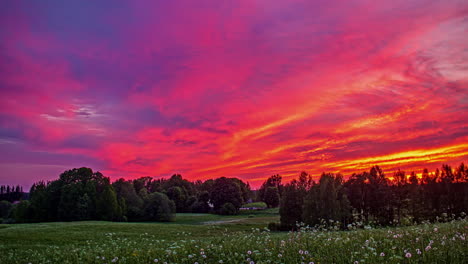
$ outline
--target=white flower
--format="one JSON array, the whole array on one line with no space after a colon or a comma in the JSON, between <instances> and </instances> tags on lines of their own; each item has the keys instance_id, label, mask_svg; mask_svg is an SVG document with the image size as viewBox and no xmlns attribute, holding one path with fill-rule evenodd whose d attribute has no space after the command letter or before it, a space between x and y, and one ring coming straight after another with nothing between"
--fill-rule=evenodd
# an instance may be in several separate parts
<instances>
[{"instance_id":1,"label":"white flower","mask_svg":"<svg viewBox=\"0 0 468 264\"><path fill-rule=\"evenodd\" d=\"M420 249L416 249L416 251L418 255L422 254L421 250Z\"/></svg>"},{"instance_id":2,"label":"white flower","mask_svg":"<svg viewBox=\"0 0 468 264\"><path fill-rule=\"evenodd\" d=\"M282 256L282 254L278 254L278 257L281 258Z\"/></svg>"},{"instance_id":3,"label":"white flower","mask_svg":"<svg viewBox=\"0 0 468 264\"><path fill-rule=\"evenodd\" d=\"M381 257L384 257L385 255L384 251L383 253L382 251L380 254Z\"/></svg>"},{"instance_id":4,"label":"white flower","mask_svg":"<svg viewBox=\"0 0 468 264\"><path fill-rule=\"evenodd\" d=\"M158 259L154 259L155 264L156 263L160 261Z\"/></svg>"},{"instance_id":5,"label":"white flower","mask_svg":"<svg viewBox=\"0 0 468 264\"><path fill-rule=\"evenodd\" d=\"M249 250L248 252L247 250L247 254L250 255L253 253Z\"/></svg>"},{"instance_id":6,"label":"white flower","mask_svg":"<svg viewBox=\"0 0 468 264\"><path fill-rule=\"evenodd\" d=\"M431 248L431 246L429 244L425 249L425 251L429 251Z\"/></svg>"},{"instance_id":7,"label":"white flower","mask_svg":"<svg viewBox=\"0 0 468 264\"><path fill-rule=\"evenodd\" d=\"M434 229L434 232L438 232L438 228L436 226Z\"/></svg>"},{"instance_id":8,"label":"white flower","mask_svg":"<svg viewBox=\"0 0 468 264\"><path fill-rule=\"evenodd\" d=\"M409 252L408 251L405 255L406 258L411 258L412 256L413 255Z\"/></svg>"}]
</instances>

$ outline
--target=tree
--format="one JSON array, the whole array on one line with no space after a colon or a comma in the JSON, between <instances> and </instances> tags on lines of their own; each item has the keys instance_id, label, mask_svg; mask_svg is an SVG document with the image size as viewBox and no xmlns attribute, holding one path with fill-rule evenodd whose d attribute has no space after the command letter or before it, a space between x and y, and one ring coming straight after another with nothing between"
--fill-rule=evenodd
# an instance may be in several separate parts
<instances>
[{"instance_id":1,"label":"tree","mask_svg":"<svg viewBox=\"0 0 468 264\"><path fill-rule=\"evenodd\" d=\"M5 218L9 217L12 208L12 204L9 202L5 200L1 200L3 201L0 201L0 218Z\"/></svg>"},{"instance_id":2,"label":"tree","mask_svg":"<svg viewBox=\"0 0 468 264\"><path fill-rule=\"evenodd\" d=\"M174 202L169 199L165 194L157 192L149 194L147 200L145 200L144 209L144 220L149 221L173 221L175 218L175 214L176 210Z\"/></svg>"},{"instance_id":3,"label":"tree","mask_svg":"<svg viewBox=\"0 0 468 264\"><path fill-rule=\"evenodd\" d=\"M115 190L118 197L123 199L125 203L125 207L126 208L122 207L122 214L127 217L129 221L137 221L143 218L143 214L142 210L144 202L142 198L137 194L132 181L125 181L124 179L120 179L112 184Z\"/></svg>"},{"instance_id":4,"label":"tree","mask_svg":"<svg viewBox=\"0 0 468 264\"><path fill-rule=\"evenodd\" d=\"M99 194L96 204L96 212L98 219L109 221L116 220L122 217L119 213L123 211L119 207L116 194L111 184L105 186L103 192Z\"/></svg>"},{"instance_id":5,"label":"tree","mask_svg":"<svg viewBox=\"0 0 468 264\"><path fill-rule=\"evenodd\" d=\"M280 221L282 226L287 229L294 229L296 222L302 222L302 216L303 198L302 194L297 185L293 182L286 185L283 190L283 195L281 200L279 212L280 214Z\"/></svg>"},{"instance_id":6,"label":"tree","mask_svg":"<svg viewBox=\"0 0 468 264\"><path fill-rule=\"evenodd\" d=\"M12 211L12 216L16 223L26 223L31 221L30 207L30 203L29 201L23 200L13 206Z\"/></svg>"},{"instance_id":7,"label":"tree","mask_svg":"<svg viewBox=\"0 0 468 264\"><path fill-rule=\"evenodd\" d=\"M278 174L277 174L269 177L262 185L259 189L258 191L258 195L257 199L260 201L265 201L265 193L267 188L270 187L276 187L278 190L279 195L281 196L283 186L281 182L282 181L282 177Z\"/></svg>"},{"instance_id":8,"label":"tree","mask_svg":"<svg viewBox=\"0 0 468 264\"><path fill-rule=\"evenodd\" d=\"M264 201L270 209L271 208L278 207L280 200L279 191L277 187L268 187L265 192L264 197Z\"/></svg>"},{"instance_id":9,"label":"tree","mask_svg":"<svg viewBox=\"0 0 468 264\"><path fill-rule=\"evenodd\" d=\"M319 184L313 186L309 191L304 202L303 215L303 219L306 224L313 225L320 224L321 220L325 220L328 225L332 219L334 222L339 221L344 228L350 220L351 216L351 207L345 191L344 192L343 177L339 174L335 175L331 173L323 173L319 181Z\"/></svg>"},{"instance_id":10,"label":"tree","mask_svg":"<svg viewBox=\"0 0 468 264\"><path fill-rule=\"evenodd\" d=\"M211 209L208 203L210 198L210 194L206 191L203 191L198 194L198 196L197 200L192 206L192 212L197 213L208 213L210 210Z\"/></svg>"},{"instance_id":11,"label":"tree","mask_svg":"<svg viewBox=\"0 0 468 264\"><path fill-rule=\"evenodd\" d=\"M213 204L215 212L219 212L220 208L226 203L231 203L236 209L237 212L241 206L242 206L243 202L241 190L239 186L236 182L229 178L222 177L215 180L212 187L211 196L211 201Z\"/></svg>"},{"instance_id":12,"label":"tree","mask_svg":"<svg viewBox=\"0 0 468 264\"><path fill-rule=\"evenodd\" d=\"M174 201L174 202L176 206L176 211L179 212L183 212L187 211L186 206L186 201L187 197L186 197L182 188L178 186L172 186L174 187L170 187L167 191L167 195L170 200Z\"/></svg>"},{"instance_id":13,"label":"tree","mask_svg":"<svg viewBox=\"0 0 468 264\"><path fill-rule=\"evenodd\" d=\"M79 210L81 210L78 205L78 202L83 193L82 186L79 182L73 181L61 187L61 191L60 200L58 207L58 219L64 221L68 221L85 220L79 218L80 214Z\"/></svg>"}]
</instances>

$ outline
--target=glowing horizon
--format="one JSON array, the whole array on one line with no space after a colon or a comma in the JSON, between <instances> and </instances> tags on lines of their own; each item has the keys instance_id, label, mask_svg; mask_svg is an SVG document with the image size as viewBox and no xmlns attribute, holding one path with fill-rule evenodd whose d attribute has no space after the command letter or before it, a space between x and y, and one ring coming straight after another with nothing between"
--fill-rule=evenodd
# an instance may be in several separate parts
<instances>
[{"instance_id":1,"label":"glowing horizon","mask_svg":"<svg viewBox=\"0 0 468 264\"><path fill-rule=\"evenodd\" d=\"M379 165L386 171L434 169L445 163L455 166L468 160L468 2L459 0L442 1L400 0L384 3L367 0L349 1L244 1L224 2L208 1L105 1L98 3L63 3L59 1L7 1L0 4L0 166L3 172L0 183L30 186L34 181L55 179L64 170L83 166L98 170L112 178L169 177L176 172L191 180L221 177L238 177L257 187L269 176L280 173L286 181L305 171L317 177L323 172L339 172L347 175Z\"/></svg>"}]
</instances>

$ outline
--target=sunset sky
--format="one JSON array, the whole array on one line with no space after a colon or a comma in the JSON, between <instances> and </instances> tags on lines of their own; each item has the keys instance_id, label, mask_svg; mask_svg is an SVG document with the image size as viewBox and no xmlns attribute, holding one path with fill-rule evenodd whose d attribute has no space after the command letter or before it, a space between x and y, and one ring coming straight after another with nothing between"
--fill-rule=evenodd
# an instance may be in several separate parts
<instances>
[{"instance_id":1,"label":"sunset sky","mask_svg":"<svg viewBox=\"0 0 468 264\"><path fill-rule=\"evenodd\" d=\"M468 160L468 0L427 1L419 0L378 1L374 0L312 0L160 1L0 1L0 183L30 186L34 181L54 179L66 169L85 166L102 172L113 179L147 176L167 177L177 172L190 179L205 179L223 176L240 177L256 188L266 177L279 173L287 182L304 170L316 177L322 172L342 172L345 176L380 164L388 174L397 168L408 170L434 169L444 163L455 165Z\"/></svg>"}]
</instances>

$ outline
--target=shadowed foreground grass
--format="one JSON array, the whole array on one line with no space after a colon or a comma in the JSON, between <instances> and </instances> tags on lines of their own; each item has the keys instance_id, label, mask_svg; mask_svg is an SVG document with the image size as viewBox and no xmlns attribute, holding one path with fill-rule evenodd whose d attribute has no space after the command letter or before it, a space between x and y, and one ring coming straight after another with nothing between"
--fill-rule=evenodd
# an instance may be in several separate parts
<instances>
[{"instance_id":1,"label":"shadowed foreground grass","mask_svg":"<svg viewBox=\"0 0 468 264\"><path fill-rule=\"evenodd\" d=\"M293 233L279 232L268 232L264 228L268 222L277 221L279 217L273 212L266 211L236 216L224 216L196 214L178 214L176 223L139 223L83 222L0 225L0 263L186 263L349 263L465 263L468 258L468 245L466 238L468 223L464 220L449 223L425 225L401 228L390 228L337 232L302 231Z\"/></svg>"}]
</instances>

